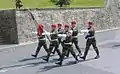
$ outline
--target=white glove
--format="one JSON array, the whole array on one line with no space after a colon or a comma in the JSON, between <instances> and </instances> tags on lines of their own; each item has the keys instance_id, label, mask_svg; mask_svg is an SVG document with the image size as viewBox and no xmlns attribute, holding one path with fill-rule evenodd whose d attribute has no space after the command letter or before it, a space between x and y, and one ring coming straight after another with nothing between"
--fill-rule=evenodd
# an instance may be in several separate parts
<instances>
[{"instance_id":1,"label":"white glove","mask_svg":"<svg viewBox=\"0 0 120 74\"><path fill-rule=\"evenodd\" d=\"M87 35L89 31L87 30L81 30L81 34L82 33L86 36Z\"/></svg>"},{"instance_id":2,"label":"white glove","mask_svg":"<svg viewBox=\"0 0 120 74\"><path fill-rule=\"evenodd\" d=\"M66 34L58 34L59 37L61 37L61 40L64 41L66 37Z\"/></svg>"}]
</instances>

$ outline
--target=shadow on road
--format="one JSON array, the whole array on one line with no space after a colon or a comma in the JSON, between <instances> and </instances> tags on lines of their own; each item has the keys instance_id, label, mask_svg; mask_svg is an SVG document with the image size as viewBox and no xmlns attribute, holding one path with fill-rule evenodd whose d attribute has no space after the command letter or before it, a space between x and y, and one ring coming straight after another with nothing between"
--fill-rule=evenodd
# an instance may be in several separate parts
<instances>
[{"instance_id":1,"label":"shadow on road","mask_svg":"<svg viewBox=\"0 0 120 74\"><path fill-rule=\"evenodd\" d=\"M7 69L17 68L20 67L32 67L40 65L38 64L43 64L47 62L40 61L42 62L37 62L24 64L13 65L11 66L1 67L0 70Z\"/></svg>"},{"instance_id":2,"label":"shadow on road","mask_svg":"<svg viewBox=\"0 0 120 74\"><path fill-rule=\"evenodd\" d=\"M47 56L43 56L36 58L30 57L32 58L25 58L21 60L17 61L19 62L23 62L33 60L45 58Z\"/></svg>"},{"instance_id":3,"label":"shadow on road","mask_svg":"<svg viewBox=\"0 0 120 74\"><path fill-rule=\"evenodd\" d=\"M61 66L57 65L45 66L44 67L39 69L40 70L36 72L38 73L41 72L45 72L58 67L68 66L76 64L75 61L69 61L69 62L64 64L64 65ZM79 63L82 62L93 60L94 60L94 58L90 58L90 59L83 60L79 60Z\"/></svg>"},{"instance_id":4,"label":"shadow on road","mask_svg":"<svg viewBox=\"0 0 120 74\"><path fill-rule=\"evenodd\" d=\"M20 68L33 67L39 66L41 64L45 64L49 62L41 61L39 62L35 62L23 64L19 64L10 66L1 67L0 70L0 71L8 69L7 70L17 69ZM76 64L75 61L68 61L70 62L63 64L65 65L60 66L58 65L44 66L44 67L39 69L39 71L37 71L37 73L42 72L48 71L54 68L60 67L73 65ZM94 60L94 58L91 58L84 61L85 60L79 60L79 62L83 62L87 61ZM55 64L56 59L52 59L54 60L50 60L49 63L53 63L54 62ZM67 57L66 59L68 59ZM71 58L71 57L70 56L70 58Z\"/></svg>"},{"instance_id":5,"label":"shadow on road","mask_svg":"<svg viewBox=\"0 0 120 74\"><path fill-rule=\"evenodd\" d=\"M118 42L110 42L105 44L99 45L99 47L108 48L115 48L120 47L120 43Z\"/></svg>"},{"instance_id":6,"label":"shadow on road","mask_svg":"<svg viewBox=\"0 0 120 74\"><path fill-rule=\"evenodd\" d=\"M120 47L120 44L115 44L117 45L113 45L112 47Z\"/></svg>"},{"instance_id":7,"label":"shadow on road","mask_svg":"<svg viewBox=\"0 0 120 74\"><path fill-rule=\"evenodd\" d=\"M35 62L22 64L13 65L9 66L1 67L0 70L7 69L17 68L24 67L35 67L40 65L41 64L45 64L49 62L43 61L39 61L41 62ZM21 60L18 62L22 62L36 59L34 58L29 58ZM53 59L48 61L50 62L48 63L53 63L59 60L56 59ZM40 58L44 58L46 56L41 56L43 57L36 58L39 59ZM70 57L68 58L64 58L67 59L72 58Z\"/></svg>"},{"instance_id":8,"label":"shadow on road","mask_svg":"<svg viewBox=\"0 0 120 74\"><path fill-rule=\"evenodd\" d=\"M37 58L30 57L32 58L25 58L17 61L19 62L23 62L33 60L41 59L46 58L46 56L42 56ZM51 55L51 57L56 56L58 55Z\"/></svg>"}]
</instances>

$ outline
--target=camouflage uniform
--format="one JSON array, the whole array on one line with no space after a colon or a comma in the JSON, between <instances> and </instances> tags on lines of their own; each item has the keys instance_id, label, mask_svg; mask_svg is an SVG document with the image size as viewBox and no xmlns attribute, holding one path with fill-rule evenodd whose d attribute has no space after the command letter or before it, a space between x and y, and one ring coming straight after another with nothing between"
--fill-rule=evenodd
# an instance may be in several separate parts
<instances>
[{"instance_id":1,"label":"camouflage uniform","mask_svg":"<svg viewBox=\"0 0 120 74\"><path fill-rule=\"evenodd\" d=\"M93 27L89 27L88 30L89 30L87 35L85 37L86 40L87 38L85 51L83 57L80 57L84 60L85 60L88 53L88 51L91 45L92 45L97 55L95 58L96 59L100 57L99 55L99 51L97 46L96 45L95 32ZM92 23L93 22L89 22L90 26Z\"/></svg>"},{"instance_id":2,"label":"camouflage uniform","mask_svg":"<svg viewBox=\"0 0 120 74\"><path fill-rule=\"evenodd\" d=\"M52 30L50 35L51 39L49 47L49 51L47 57L47 58L42 59L48 62L49 60L50 55L54 47L55 47L55 50L58 54L61 59L61 54L59 49L58 48L59 44L58 39L58 34L56 30Z\"/></svg>"},{"instance_id":3,"label":"camouflage uniform","mask_svg":"<svg viewBox=\"0 0 120 74\"><path fill-rule=\"evenodd\" d=\"M62 57L60 58L60 62L55 63L61 65L62 65L62 61L63 61L65 54L66 56L66 51L72 52L71 53L72 55L75 59L77 63L78 59L73 49L72 42L72 35L69 31L65 31L64 34L66 34L65 40L63 40L63 46ZM66 27L68 27L67 24Z\"/></svg>"}]
</instances>

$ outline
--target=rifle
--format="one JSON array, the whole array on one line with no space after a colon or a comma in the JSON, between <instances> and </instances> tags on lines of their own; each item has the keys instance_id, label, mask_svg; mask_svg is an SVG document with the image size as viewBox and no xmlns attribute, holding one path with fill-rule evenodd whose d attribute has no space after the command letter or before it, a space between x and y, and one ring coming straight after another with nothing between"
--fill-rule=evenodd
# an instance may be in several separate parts
<instances>
[{"instance_id":1,"label":"rifle","mask_svg":"<svg viewBox=\"0 0 120 74\"><path fill-rule=\"evenodd\" d=\"M28 9L28 11L31 17L35 23L36 27L36 29L38 24L39 24L36 20L31 11ZM47 32L44 28L43 29L45 32L46 36L50 43L50 41L51 41L47 34L46 35Z\"/></svg>"}]
</instances>

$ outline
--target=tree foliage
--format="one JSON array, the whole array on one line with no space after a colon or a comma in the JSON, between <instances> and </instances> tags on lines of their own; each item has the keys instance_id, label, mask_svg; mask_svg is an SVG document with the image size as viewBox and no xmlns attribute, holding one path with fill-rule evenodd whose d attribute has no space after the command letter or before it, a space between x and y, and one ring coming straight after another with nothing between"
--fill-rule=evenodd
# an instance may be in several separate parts
<instances>
[{"instance_id":1,"label":"tree foliage","mask_svg":"<svg viewBox=\"0 0 120 74\"><path fill-rule=\"evenodd\" d=\"M61 7L65 6L70 5L71 1L72 0L51 0L51 2L56 3L54 4L58 6Z\"/></svg>"}]
</instances>

